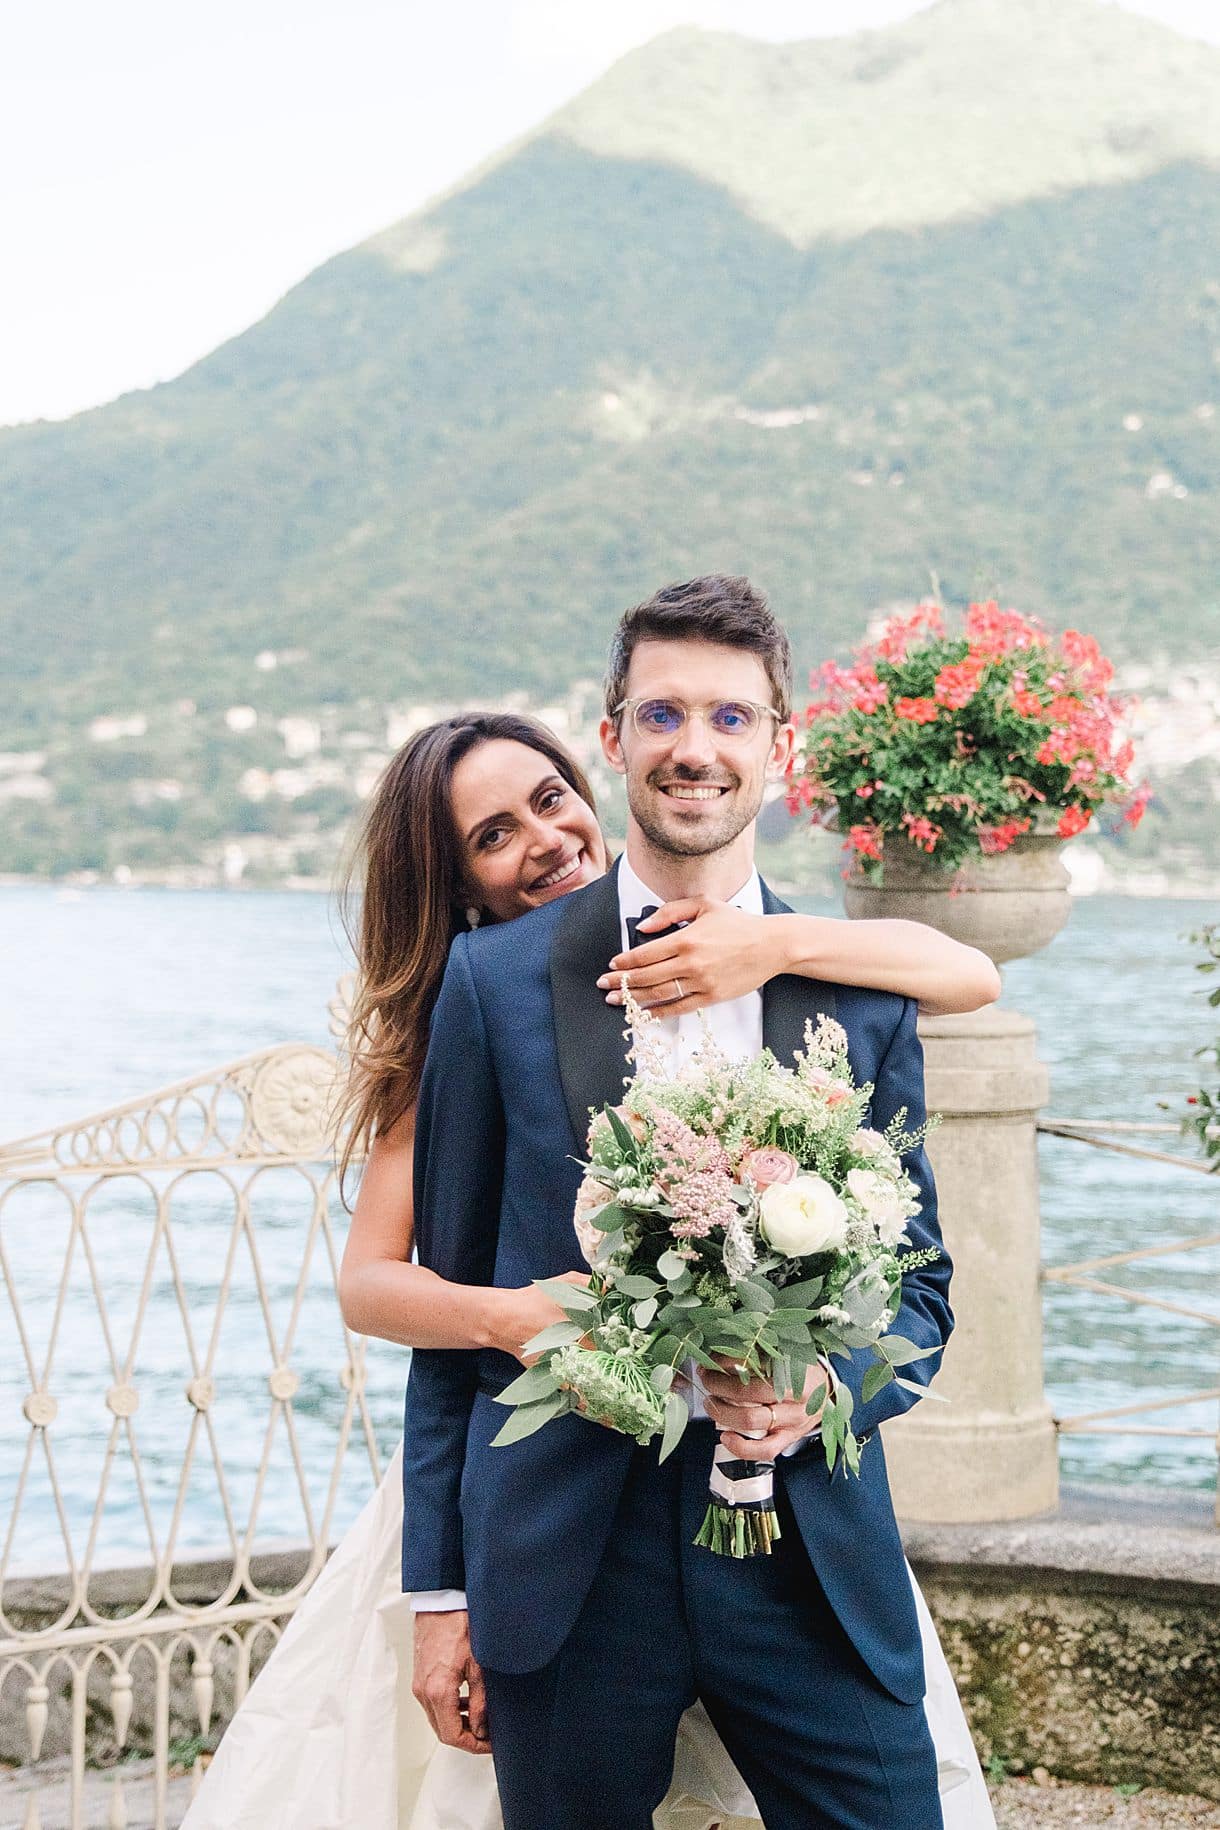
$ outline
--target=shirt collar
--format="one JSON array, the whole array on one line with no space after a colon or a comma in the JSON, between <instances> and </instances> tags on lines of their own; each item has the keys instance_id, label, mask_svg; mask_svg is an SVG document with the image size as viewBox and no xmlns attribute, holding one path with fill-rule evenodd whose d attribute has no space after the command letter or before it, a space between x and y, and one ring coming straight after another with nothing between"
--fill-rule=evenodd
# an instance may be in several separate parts
<instances>
[{"instance_id":1,"label":"shirt collar","mask_svg":"<svg viewBox=\"0 0 1220 1830\"><path fill-rule=\"evenodd\" d=\"M619 862L617 885L621 920L638 919L646 906L661 906L667 899L649 888L634 871L624 851ZM762 886L758 871L754 868L740 890L726 900L730 905L752 914L763 914Z\"/></svg>"}]
</instances>

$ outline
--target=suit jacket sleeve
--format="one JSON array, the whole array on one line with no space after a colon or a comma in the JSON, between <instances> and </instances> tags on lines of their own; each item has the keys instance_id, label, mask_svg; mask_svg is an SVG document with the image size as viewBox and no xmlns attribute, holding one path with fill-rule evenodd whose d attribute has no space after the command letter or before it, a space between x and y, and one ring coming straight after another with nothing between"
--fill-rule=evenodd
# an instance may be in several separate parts
<instances>
[{"instance_id":1,"label":"suit jacket sleeve","mask_svg":"<svg viewBox=\"0 0 1220 1830\"><path fill-rule=\"evenodd\" d=\"M469 1284L493 1283L502 1182L505 1128L500 1094L469 954L468 936L454 941L433 1019L417 1109L414 1169L416 1242L419 1262L448 1280ZM414 1350L405 1406L403 1474L403 1588L408 1591L465 1588L460 1492L468 1423L478 1384L478 1356L470 1350Z\"/></svg>"},{"instance_id":2,"label":"suit jacket sleeve","mask_svg":"<svg viewBox=\"0 0 1220 1830\"><path fill-rule=\"evenodd\" d=\"M947 1295L953 1266L943 1246L938 1218L935 1184L923 1145L904 1158L904 1165L915 1183L921 1203L920 1212L908 1222L907 1235L911 1249L936 1245L942 1254L936 1262L903 1278L902 1303L891 1329L921 1347L944 1347L953 1328L953 1318ZM926 1119L922 1047L916 1029L917 1005L908 998L876 1076L870 1121L873 1128L882 1132L902 1107L907 1109L906 1128L917 1129ZM893 1381L865 1405L859 1399L865 1373L877 1360L870 1350L856 1350L847 1361L835 1357L833 1364L840 1378L851 1388L855 1406L851 1425L858 1436L874 1431L884 1421L911 1408L918 1399ZM899 1369L900 1376L926 1387L941 1362L940 1351Z\"/></svg>"}]
</instances>

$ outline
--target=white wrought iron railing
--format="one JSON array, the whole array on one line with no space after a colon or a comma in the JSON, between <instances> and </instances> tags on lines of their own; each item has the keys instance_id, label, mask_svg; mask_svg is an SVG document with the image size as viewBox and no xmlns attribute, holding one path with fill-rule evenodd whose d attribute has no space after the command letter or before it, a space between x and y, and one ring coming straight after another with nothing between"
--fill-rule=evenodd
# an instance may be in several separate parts
<instances>
[{"instance_id":1,"label":"white wrought iron railing","mask_svg":"<svg viewBox=\"0 0 1220 1830\"><path fill-rule=\"evenodd\" d=\"M1217 1455L1216 1520L1220 1527L1220 1386L1219 1382L1195 1390L1167 1395L1148 1394L1128 1403L1056 1416L1059 1435L1109 1435L1211 1441ZM1043 1267L1044 1284L1073 1288L1203 1324L1213 1330L1220 1330L1220 1307L1208 1309L1174 1300L1153 1290L1129 1288L1097 1273L1113 1272L1126 1265L1178 1257L1220 1248L1220 1230L1064 1264ZM1189 1173L1218 1177L1206 1162L1129 1141L1137 1136L1180 1136L1180 1128L1172 1124L1047 1117L1038 1123L1039 1133L1130 1158L1167 1165ZM1197 1407L1217 1403L1218 1417L1215 1429L1195 1425L1148 1423L1151 1414Z\"/></svg>"},{"instance_id":2,"label":"white wrought iron railing","mask_svg":"<svg viewBox=\"0 0 1220 1830\"><path fill-rule=\"evenodd\" d=\"M5 1340L0 1572L0 1761L45 1767L50 1783L23 1790L24 1824L84 1824L86 1762L114 1760L134 1744L154 1756L151 1796L132 1820L121 1763L91 1784L106 1789L107 1823L168 1822L169 1781L175 1761L195 1766L217 1716L226 1720L325 1561L328 1548L380 1477L381 1459L370 1400L368 1343L344 1328L336 1296L341 1220L326 1130L338 1060L324 1048L277 1047L0 1151L0 1338ZM401 1402L402 1360L391 1351L382 1384L382 1436Z\"/></svg>"}]
</instances>

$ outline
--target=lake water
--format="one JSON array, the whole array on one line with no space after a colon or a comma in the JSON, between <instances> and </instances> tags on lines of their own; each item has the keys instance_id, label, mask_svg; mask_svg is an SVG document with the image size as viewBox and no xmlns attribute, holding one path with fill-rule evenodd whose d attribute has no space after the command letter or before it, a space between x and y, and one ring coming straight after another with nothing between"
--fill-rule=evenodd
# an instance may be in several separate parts
<instances>
[{"instance_id":1,"label":"lake water","mask_svg":"<svg viewBox=\"0 0 1220 1830\"><path fill-rule=\"evenodd\" d=\"M315 895L99 890L77 893L33 886L0 888L0 1137L11 1139L96 1111L279 1041L328 1042L327 1003L348 960L330 902ZM1098 898L1077 901L1068 928L1044 954L1006 969L1006 1001L1036 1017L1056 1114L1158 1121L1160 1098L1178 1107L1199 1074L1191 1053L1215 1035L1183 932L1216 916L1212 904ZM1052 1403L1063 1414L1218 1385L1217 1329L1186 1318L1052 1285L1046 1295L1046 1372ZM1057 1263L1220 1231L1220 1181L1047 1139L1041 1145L1044 1259ZM83 1300L55 1353L61 1413L51 1434L77 1537L87 1519L105 1451L105 1346ZM138 1431L158 1543L172 1513L184 1428L182 1332L167 1288L140 1350ZM230 1503L244 1517L266 1431L268 1347L253 1286L233 1306L224 1406L216 1414ZM342 1398L334 1375L343 1347L324 1277L307 1291L291 1361L303 1379L295 1404L298 1447L313 1487L323 1486ZM1062 1465L1068 1479L1210 1488L1216 1478L1215 1450L1207 1441L1151 1435L1065 1438ZM146 1218L118 1188L98 1207L94 1240L115 1318L135 1312ZM1220 1315L1220 1249L1123 1267L1112 1281ZM263 1187L265 1274L273 1303L291 1307L301 1188L280 1170ZM0 1526L29 1432L19 1408L28 1384L0 1293ZM228 1228L224 1208L200 1194L181 1234L184 1274L205 1318ZM103 1560L147 1554L143 1504L120 1452L96 1552ZM33 1467L13 1560L46 1568L64 1560L48 1488ZM58 1258L10 1206L0 1235L19 1277L48 1313ZM400 1426L403 1350L380 1345L372 1356L369 1391L379 1445L388 1454ZM290 1439L276 1444L261 1516L283 1540L302 1535ZM222 1541L217 1482L202 1459L176 1543L182 1552ZM1215 1403L1150 1416L1149 1423L1216 1429ZM364 1500L368 1480L355 1470L335 1506L336 1532ZM805 901L810 912L838 913L830 902Z\"/></svg>"}]
</instances>

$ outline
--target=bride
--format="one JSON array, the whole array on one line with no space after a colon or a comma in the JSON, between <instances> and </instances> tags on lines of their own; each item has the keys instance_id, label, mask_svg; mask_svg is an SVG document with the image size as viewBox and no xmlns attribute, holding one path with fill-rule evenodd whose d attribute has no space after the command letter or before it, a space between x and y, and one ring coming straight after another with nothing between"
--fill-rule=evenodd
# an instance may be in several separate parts
<instances>
[{"instance_id":1,"label":"bride","mask_svg":"<svg viewBox=\"0 0 1220 1830\"><path fill-rule=\"evenodd\" d=\"M413 736L389 765L367 811L360 838L359 982L352 1017L341 1176L368 1150L340 1277L340 1302L349 1327L409 1346L448 1349L500 1348L524 1359L523 1344L561 1313L534 1285L514 1290L452 1285L410 1260L413 1241L412 1162L414 1107L431 1013L453 936L463 925L508 920L596 880L610 863L589 784L576 762L545 727L517 715L478 713L446 719ZM412 1691L412 1602L400 1592L401 1453L313 1586L226 1732L182 1830L500 1830L494 1766L477 1710L449 1724L432 1722ZM781 972L904 993L935 1014L973 1009L998 995L998 974L984 956L916 923L848 921L796 915L764 917L704 900L667 904L640 926L638 947L605 965L627 971L638 1003L674 1015L745 995ZM699 1705L680 1724L671 1791L655 1816L658 1830L759 1830L757 1808ZM945 1830L991 1830L995 1821L961 1706L929 1613L912 1575L928 1681L926 1710L937 1753ZM678 921L689 924L659 941L643 938ZM558 877L556 862L576 856L576 868ZM678 980L685 996L665 999Z\"/></svg>"}]
</instances>

